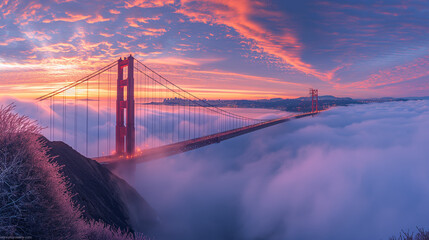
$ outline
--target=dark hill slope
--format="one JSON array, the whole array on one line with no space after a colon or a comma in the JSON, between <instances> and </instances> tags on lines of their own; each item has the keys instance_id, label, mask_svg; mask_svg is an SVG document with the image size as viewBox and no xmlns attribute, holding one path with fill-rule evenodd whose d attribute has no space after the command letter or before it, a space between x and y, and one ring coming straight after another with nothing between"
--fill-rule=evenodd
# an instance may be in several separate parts
<instances>
[{"instance_id":1,"label":"dark hill slope","mask_svg":"<svg viewBox=\"0 0 429 240\"><path fill-rule=\"evenodd\" d=\"M140 195L137 191L126 182L95 161L85 157L66 144L58 141L51 142L45 139L46 144L50 149L49 154L55 157L54 161L63 166L61 171L71 184L71 191L74 196L73 199L84 211L83 216L88 219L100 220L108 224L121 228L121 229L146 233L151 233L158 224L157 216L155 212L145 200Z\"/></svg>"}]
</instances>

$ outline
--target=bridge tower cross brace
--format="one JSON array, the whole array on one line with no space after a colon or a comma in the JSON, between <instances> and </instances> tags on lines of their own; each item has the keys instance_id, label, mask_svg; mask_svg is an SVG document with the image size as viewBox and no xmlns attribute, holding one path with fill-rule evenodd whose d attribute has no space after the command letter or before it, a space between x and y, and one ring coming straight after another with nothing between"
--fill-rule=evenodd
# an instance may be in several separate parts
<instances>
[{"instance_id":1,"label":"bridge tower cross brace","mask_svg":"<svg viewBox=\"0 0 429 240\"><path fill-rule=\"evenodd\" d=\"M116 155L133 155L135 151L135 112L134 89L134 59L131 54L128 58L120 59L118 61L118 69L117 90L116 113ZM127 67L127 77L128 78L124 79L124 68ZM125 87L126 89L126 100L124 99Z\"/></svg>"}]
</instances>

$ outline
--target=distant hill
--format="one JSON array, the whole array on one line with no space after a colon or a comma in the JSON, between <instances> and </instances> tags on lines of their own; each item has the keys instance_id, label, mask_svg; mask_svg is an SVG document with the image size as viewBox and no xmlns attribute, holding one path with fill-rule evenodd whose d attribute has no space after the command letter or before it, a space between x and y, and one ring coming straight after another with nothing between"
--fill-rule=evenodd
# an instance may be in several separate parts
<instances>
[{"instance_id":1,"label":"distant hill","mask_svg":"<svg viewBox=\"0 0 429 240\"><path fill-rule=\"evenodd\" d=\"M157 216L153 208L142 198L138 192L125 181L97 162L82 155L66 144L59 141L52 142L43 137L43 140L50 149L48 153L52 156L56 156L54 160L62 167L61 171L71 184L71 191L74 195L73 199L84 211L83 216L88 219L100 220L107 224L115 226L125 230L141 232L146 234L152 232L158 224Z\"/></svg>"},{"instance_id":2,"label":"distant hill","mask_svg":"<svg viewBox=\"0 0 429 240\"><path fill-rule=\"evenodd\" d=\"M210 104L217 107L244 108L258 108L273 109L291 112L306 112L311 111L311 97L301 97L293 99L286 99L278 98L254 100L205 100ZM336 106L347 106L351 104L362 104L378 102L399 101L405 101L410 99L400 98L389 98L391 97L383 98L359 99L354 99L347 97L337 97L330 95L325 95L323 96L319 96L318 101L319 105L318 109L321 110ZM193 101L189 102L187 99L175 98L164 99L162 102L152 102L146 104L165 105L180 105L185 106L192 105L199 106L198 101Z\"/></svg>"},{"instance_id":3,"label":"distant hill","mask_svg":"<svg viewBox=\"0 0 429 240\"><path fill-rule=\"evenodd\" d=\"M345 97L341 98L342 97L337 97L330 95L325 95L323 96L319 96L318 100L345 100L349 101L353 100L353 99L349 97ZM296 99L303 100L311 100L311 97L301 97L299 98Z\"/></svg>"},{"instance_id":4,"label":"distant hill","mask_svg":"<svg viewBox=\"0 0 429 240\"><path fill-rule=\"evenodd\" d=\"M429 100L429 96L424 96L426 97L407 97L404 99L415 100Z\"/></svg>"}]
</instances>

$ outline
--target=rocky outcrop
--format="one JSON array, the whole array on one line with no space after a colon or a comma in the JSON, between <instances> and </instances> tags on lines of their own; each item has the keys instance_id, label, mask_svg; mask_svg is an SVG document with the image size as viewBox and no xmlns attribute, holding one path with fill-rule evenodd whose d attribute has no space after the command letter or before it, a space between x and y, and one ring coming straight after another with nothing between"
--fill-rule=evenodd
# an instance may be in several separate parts
<instances>
[{"instance_id":1,"label":"rocky outcrop","mask_svg":"<svg viewBox=\"0 0 429 240\"><path fill-rule=\"evenodd\" d=\"M58 141L51 142L44 139L45 144L50 148L49 153L60 166L62 166L61 171L70 184L70 191L72 192L74 201L83 211L83 217L87 219L93 219L125 230L141 232L145 234L150 234L158 224L157 216L154 210L143 198L138 192L125 181L97 162L82 155L66 144L62 142Z\"/></svg>"}]
</instances>

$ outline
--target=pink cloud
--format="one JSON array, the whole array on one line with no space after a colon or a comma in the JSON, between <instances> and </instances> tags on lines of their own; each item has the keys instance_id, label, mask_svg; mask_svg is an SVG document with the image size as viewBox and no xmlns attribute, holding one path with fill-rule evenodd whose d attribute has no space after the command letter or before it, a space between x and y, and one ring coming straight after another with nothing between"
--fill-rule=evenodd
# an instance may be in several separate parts
<instances>
[{"instance_id":1,"label":"pink cloud","mask_svg":"<svg viewBox=\"0 0 429 240\"><path fill-rule=\"evenodd\" d=\"M56 43L58 44L54 44L41 47L37 47L33 49L33 52L44 52L59 53L63 53L67 52L76 51L77 49L73 44L65 43Z\"/></svg>"},{"instance_id":2,"label":"pink cloud","mask_svg":"<svg viewBox=\"0 0 429 240\"><path fill-rule=\"evenodd\" d=\"M100 33L100 35L106 37L110 37L114 36L114 34L102 33Z\"/></svg>"},{"instance_id":3,"label":"pink cloud","mask_svg":"<svg viewBox=\"0 0 429 240\"><path fill-rule=\"evenodd\" d=\"M120 14L120 11L119 11L115 9L111 9L108 11L112 14Z\"/></svg>"},{"instance_id":4,"label":"pink cloud","mask_svg":"<svg viewBox=\"0 0 429 240\"><path fill-rule=\"evenodd\" d=\"M40 41L44 41L53 39L52 38L52 37L43 32L39 31L32 31L30 32L22 32L30 39L34 39Z\"/></svg>"},{"instance_id":5,"label":"pink cloud","mask_svg":"<svg viewBox=\"0 0 429 240\"><path fill-rule=\"evenodd\" d=\"M69 17L59 17L53 16L53 19L47 19L43 20L43 23L48 23L56 21L72 22L76 22L78 21L87 19L91 17L91 15L74 14L69 12L64 13Z\"/></svg>"},{"instance_id":6,"label":"pink cloud","mask_svg":"<svg viewBox=\"0 0 429 240\"><path fill-rule=\"evenodd\" d=\"M145 44L144 43L136 45L142 49L146 49L148 46Z\"/></svg>"},{"instance_id":7,"label":"pink cloud","mask_svg":"<svg viewBox=\"0 0 429 240\"><path fill-rule=\"evenodd\" d=\"M258 1L243 0L233 1L211 0L194 1L193 0L183 0L182 7L177 12L187 16L190 20L195 22L212 23L223 25L233 28L243 37L252 40L255 44L250 43L253 50L261 54L266 53L281 59L281 61L291 66L298 71L315 76L321 80L331 82L336 69L326 72L321 72L317 70L310 64L303 61L300 56L301 52L304 47L296 35L294 29L282 28L282 33L274 33L267 29L260 23L254 20L255 17L262 17L274 22L280 21L287 22L288 20L287 16L279 12L269 10L265 10L266 3Z\"/></svg>"},{"instance_id":8,"label":"pink cloud","mask_svg":"<svg viewBox=\"0 0 429 240\"><path fill-rule=\"evenodd\" d=\"M429 75L429 56L424 56L426 57L419 58L411 62L405 64L399 65L389 69L381 70L376 73L372 74L364 80L350 84L336 86L339 88L349 88L349 87L365 89L370 88L380 87L384 87L391 84L395 84L404 82L424 77Z\"/></svg>"},{"instance_id":9,"label":"pink cloud","mask_svg":"<svg viewBox=\"0 0 429 240\"><path fill-rule=\"evenodd\" d=\"M21 41L25 41L25 39L23 38L10 38L3 42L0 42L0 46L8 46L10 43L15 42Z\"/></svg>"},{"instance_id":10,"label":"pink cloud","mask_svg":"<svg viewBox=\"0 0 429 240\"><path fill-rule=\"evenodd\" d=\"M90 23L94 23L103 22L110 21L110 19L109 18L105 18L102 16L98 14L97 13L96 17L91 18L86 20L86 22Z\"/></svg>"},{"instance_id":11,"label":"pink cloud","mask_svg":"<svg viewBox=\"0 0 429 240\"><path fill-rule=\"evenodd\" d=\"M202 65L206 63L215 62L222 60L217 58L213 59L198 59L192 58L194 59L188 58L187 58L167 57L163 57L165 58L145 59L145 63L155 64L159 64L177 66L184 66L188 65L193 66L198 66Z\"/></svg>"},{"instance_id":12,"label":"pink cloud","mask_svg":"<svg viewBox=\"0 0 429 240\"><path fill-rule=\"evenodd\" d=\"M55 2L59 4L69 2L76 1L74 0L55 0Z\"/></svg>"},{"instance_id":13,"label":"pink cloud","mask_svg":"<svg viewBox=\"0 0 429 240\"><path fill-rule=\"evenodd\" d=\"M164 7L162 6L170 5L174 4L174 0L133 0L129 1L125 1L125 6L123 7L127 8L138 7L145 8Z\"/></svg>"},{"instance_id":14,"label":"pink cloud","mask_svg":"<svg viewBox=\"0 0 429 240\"><path fill-rule=\"evenodd\" d=\"M141 26L137 23L148 23L149 21L158 20L160 19L160 16L156 16L154 17L138 18L126 18L125 22L126 21L129 25L129 26L138 28Z\"/></svg>"},{"instance_id":15,"label":"pink cloud","mask_svg":"<svg viewBox=\"0 0 429 240\"><path fill-rule=\"evenodd\" d=\"M163 28L140 28L142 29L138 32L137 33L138 36L152 36L157 37L163 35L167 30Z\"/></svg>"}]
</instances>

